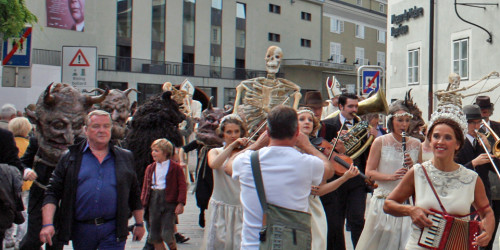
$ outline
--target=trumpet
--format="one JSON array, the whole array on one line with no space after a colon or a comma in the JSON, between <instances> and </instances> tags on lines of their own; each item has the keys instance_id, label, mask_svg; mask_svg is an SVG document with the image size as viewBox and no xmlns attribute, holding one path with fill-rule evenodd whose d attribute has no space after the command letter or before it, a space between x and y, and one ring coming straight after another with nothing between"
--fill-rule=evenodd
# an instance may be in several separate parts
<instances>
[{"instance_id":1,"label":"trumpet","mask_svg":"<svg viewBox=\"0 0 500 250\"><path fill-rule=\"evenodd\" d=\"M484 127L486 127L488 131L484 134L487 139L489 136L493 136L495 142L494 145L490 145L492 146L491 151L493 155L497 158L500 158L500 143L498 135L495 133L485 120L484 119L481 121Z\"/></svg>"},{"instance_id":2,"label":"trumpet","mask_svg":"<svg viewBox=\"0 0 500 250\"><path fill-rule=\"evenodd\" d=\"M477 136L476 136L478 141L479 141L484 150L487 155L489 160L493 167L496 173L500 180L500 173L497 168L492 158L490 153L485 144L485 143L479 134L479 132L476 128L474 131L476 132ZM497 142L495 145L499 144L498 143L498 139ZM492 130L489 131L492 132ZM484 120L483 121L484 123Z\"/></svg>"}]
</instances>

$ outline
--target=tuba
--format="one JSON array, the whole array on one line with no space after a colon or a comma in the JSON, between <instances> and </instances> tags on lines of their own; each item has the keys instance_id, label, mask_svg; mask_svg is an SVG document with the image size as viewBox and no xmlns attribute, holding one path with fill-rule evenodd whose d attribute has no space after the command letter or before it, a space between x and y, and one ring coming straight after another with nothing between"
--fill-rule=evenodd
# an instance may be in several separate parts
<instances>
[{"instance_id":1,"label":"tuba","mask_svg":"<svg viewBox=\"0 0 500 250\"><path fill-rule=\"evenodd\" d=\"M388 114L388 105L385 98L385 94L380 90L377 94L363 101L359 102L357 115L354 116L358 121L347 133L338 138L343 141L346 149L346 155L354 159L358 157L370 146L374 139L374 135L370 135L369 131L371 128L367 121L361 121L361 119L358 115L373 113L377 113ZM331 114L327 118L332 118L338 115L340 111Z\"/></svg>"}]
</instances>

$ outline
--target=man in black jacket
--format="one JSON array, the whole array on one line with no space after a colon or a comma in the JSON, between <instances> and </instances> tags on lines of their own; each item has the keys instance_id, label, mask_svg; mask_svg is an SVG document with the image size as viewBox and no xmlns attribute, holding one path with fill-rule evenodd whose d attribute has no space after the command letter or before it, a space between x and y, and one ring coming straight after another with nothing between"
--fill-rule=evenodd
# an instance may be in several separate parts
<instances>
[{"instance_id":1,"label":"man in black jacket","mask_svg":"<svg viewBox=\"0 0 500 250\"><path fill-rule=\"evenodd\" d=\"M344 227L346 218L351 230L351 239L354 247L356 246L364 226L364 216L366 204L366 188L364 180L358 176L347 181L336 190L321 197L327 219L328 228L327 245L327 249L345 249ZM330 142L339 132L344 134L358 122L354 115L358 110L358 97L353 94L342 94L339 98L339 102L340 114L335 117L328 119L322 121L330 126L326 134L325 139ZM366 161L369 150L368 148L364 153L354 160L354 165L358 167L360 171L364 173L365 169ZM330 182L340 177L337 174L326 182ZM374 130L369 133L375 133Z\"/></svg>"},{"instance_id":2,"label":"man in black jacket","mask_svg":"<svg viewBox=\"0 0 500 250\"><path fill-rule=\"evenodd\" d=\"M16 167L20 172L22 174L24 169L18 156L18 149L15 143L14 137L12 133L10 131L3 129L0 128L0 163L3 163Z\"/></svg>"},{"instance_id":3,"label":"man in black jacket","mask_svg":"<svg viewBox=\"0 0 500 250\"><path fill-rule=\"evenodd\" d=\"M109 144L111 137L112 120L108 112L100 110L90 112L84 129L87 140L80 144L69 147L69 151L64 154L54 170L45 194L44 204L42 209L43 219L42 229L40 233L40 240L51 245L56 227L58 232L57 239L66 243L72 239L74 249L101 249L105 248L124 249L128 231L128 219L130 212L134 216L136 223L133 230L134 240L140 240L145 232L143 221L143 210L140 199L140 190L133 164L133 157L131 152ZM59 203L59 207L56 215L56 208Z\"/></svg>"},{"instance_id":4,"label":"man in black jacket","mask_svg":"<svg viewBox=\"0 0 500 250\"><path fill-rule=\"evenodd\" d=\"M493 235L496 235L499 223L500 217L500 183L499 178L492 168L489 173L489 177L491 188L491 197L492 207L494 211L495 215L495 230ZM490 127L496 135L500 135L500 123L489 119L493 113L494 109L494 104L490 102L490 97L486 96L478 96L476 99L475 104L479 106L481 111L482 118ZM490 250L493 248L494 238L496 237L492 237L492 239L487 247L483 248L486 250ZM491 146L494 146L495 142L495 138L489 135L488 140ZM479 131L483 133L488 132L485 126L483 124L479 130ZM494 158L495 163L498 168L500 164L500 159Z\"/></svg>"}]
</instances>

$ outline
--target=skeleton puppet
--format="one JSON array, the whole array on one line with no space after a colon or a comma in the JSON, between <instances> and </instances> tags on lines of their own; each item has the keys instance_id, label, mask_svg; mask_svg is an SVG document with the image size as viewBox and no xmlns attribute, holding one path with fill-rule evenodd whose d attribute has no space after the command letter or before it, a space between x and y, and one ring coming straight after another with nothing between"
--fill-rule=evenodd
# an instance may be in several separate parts
<instances>
[{"instance_id":1,"label":"skeleton puppet","mask_svg":"<svg viewBox=\"0 0 500 250\"><path fill-rule=\"evenodd\" d=\"M253 132L261 122L265 120L270 110L274 107L281 104L290 104L293 97L293 108L297 109L301 96L300 87L292 82L282 78L276 78L276 74L279 70L280 65L283 55L281 48L274 46L270 46L267 51L265 59L267 72L267 77L259 77L243 81L236 87L236 95L233 113L239 114L240 116L245 118L250 132ZM243 91L245 92L242 98ZM241 106L238 105L242 102Z\"/></svg>"}]
</instances>

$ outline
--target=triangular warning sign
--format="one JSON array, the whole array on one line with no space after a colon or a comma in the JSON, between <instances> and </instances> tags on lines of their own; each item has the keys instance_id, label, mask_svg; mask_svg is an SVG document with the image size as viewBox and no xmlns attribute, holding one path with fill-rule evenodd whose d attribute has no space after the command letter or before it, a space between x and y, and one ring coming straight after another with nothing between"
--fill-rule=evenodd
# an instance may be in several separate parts
<instances>
[{"instance_id":1,"label":"triangular warning sign","mask_svg":"<svg viewBox=\"0 0 500 250\"><path fill-rule=\"evenodd\" d=\"M90 65L87 60L80 48L71 61L69 65L70 66L90 66Z\"/></svg>"}]
</instances>

